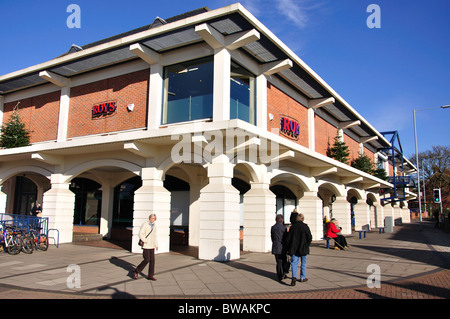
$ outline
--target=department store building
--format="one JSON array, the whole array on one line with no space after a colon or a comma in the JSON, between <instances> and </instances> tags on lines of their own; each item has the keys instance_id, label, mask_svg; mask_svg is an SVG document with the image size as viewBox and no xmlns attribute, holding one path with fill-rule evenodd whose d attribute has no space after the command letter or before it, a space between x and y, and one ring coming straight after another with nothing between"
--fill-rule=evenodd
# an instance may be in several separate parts
<instances>
[{"instance_id":1,"label":"department store building","mask_svg":"<svg viewBox=\"0 0 450 319\"><path fill-rule=\"evenodd\" d=\"M284 214L286 223L293 208L303 213L315 240L323 238L323 217L337 217L345 235L355 229L383 227L386 215L408 222L410 214L405 201L416 196L397 182L399 176L405 178L415 170L414 166L399 153L394 140L379 132L278 38L239 3L215 10L200 9L167 19L156 18L151 25L84 46L73 45L68 52L52 60L8 74L0 76L0 107L3 124L7 122L15 108L31 133L31 146L0 150L0 213L28 214L35 201L43 203L43 216L49 218L49 228L58 229L60 243L72 242L74 230L87 226L109 239L120 229L127 230L132 252L141 252L137 244L139 228L152 212L157 214L159 253L169 252L178 228L186 234L186 244L197 247L199 259L227 260L240 258L240 251L267 252L271 249L270 227L275 223L275 214ZM385 168L389 176L396 176L390 183L328 157L326 151L338 133L349 148L351 159L365 153L377 166Z\"/></svg>"}]
</instances>

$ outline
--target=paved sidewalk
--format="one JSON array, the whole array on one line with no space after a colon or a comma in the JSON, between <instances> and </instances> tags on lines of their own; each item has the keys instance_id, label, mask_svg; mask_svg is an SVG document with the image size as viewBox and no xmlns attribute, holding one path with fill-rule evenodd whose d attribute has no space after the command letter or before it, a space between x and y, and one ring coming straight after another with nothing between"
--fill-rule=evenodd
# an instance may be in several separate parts
<instances>
[{"instance_id":1,"label":"paved sidewalk","mask_svg":"<svg viewBox=\"0 0 450 319\"><path fill-rule=\"evenodd\" d=\"M200 260L194 257L173 252L156 255L156 281L148 281L142 276L137 280L131 279L131 271L142 259L141 254L133 254L126 250L71 244L61 244L58 249L52 245L46 253L41 251L28 255L22 253L16 256L0 253L0 298L30 298L73 299L93 298L104 299L118 298L159 299L198 299L202 298L251 299L329 298L350 299L354 298L371 299L384 298L407 299L450 299L450 234L434 228L432 223L424 222L424 230L419 232L419 224L414 222L395 227L394 234L370 232L365 239L359 239L357 233L347 239L351 249L344 251L326 249L325 242L314 242L308 255L307 282L298 284L294 287L290 287L290 277L280 282L276 281L274 256L269 253L241 253L241 259L224 263ZM373 269L379 269L381 276L381 288L368 288L367 283L369 276L374 276Z\"/></svg>"}]
</instances>

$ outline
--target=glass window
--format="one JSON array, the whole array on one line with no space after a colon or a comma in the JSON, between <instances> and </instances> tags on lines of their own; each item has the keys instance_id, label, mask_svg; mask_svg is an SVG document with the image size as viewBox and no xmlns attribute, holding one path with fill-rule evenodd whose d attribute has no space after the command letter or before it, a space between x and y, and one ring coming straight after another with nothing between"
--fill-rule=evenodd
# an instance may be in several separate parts
<instances>
[{"instance_id":1,"label":"glass window","mask_svg":"<svg viewBox=\"0 0 450 319\"><path fill-rule=\"evenodd\" d=\"M254 75L234 62L231 62L230 87L230 119L240 119L255 125L255 79Z\"/></svg>"},{"instance_id":2,"label":"glass window","mask_svg":"<svg viewBox=\"0 0 450 319\"><path fill-rule=\"evenodd\" d=\"M186 62L166 67L165 70L164 93L164 102L162 118L162 124L167 124L195 120L212 118L213 108L213 58L206 58L199 60Z\"/></svg>"}]
</instances>

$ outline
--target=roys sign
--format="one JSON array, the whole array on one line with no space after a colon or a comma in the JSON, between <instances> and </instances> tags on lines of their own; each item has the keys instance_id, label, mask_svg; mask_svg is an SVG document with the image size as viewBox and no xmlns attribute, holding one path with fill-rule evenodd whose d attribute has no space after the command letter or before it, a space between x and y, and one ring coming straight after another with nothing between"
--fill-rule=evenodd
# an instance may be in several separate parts
<instances>
[{"instance_id":1,"label":"roys sign","mask_svg":"<svg viewBox=\"0 0 450 319\"><path fill-rule=\"evenodd\" d=\"M281 116L280 125L280 131L283 135L293 139L297 140L298 138L300 127L298 121L290 117L283 115Z\"/></svg>"},{"instance_id":2,"label":"roys sign","mask_svg":"<svg viewBox=\"0 0 450 319\"><path fill-rule=\"evenodd\" d=\"M109 102L104 102L97 104L95 104L92 108L92 118L95 118L103 116L107 116L112 114L116 112L117 108L117 102L115 101L107 101Z\"/></svg>"}]
</instances>

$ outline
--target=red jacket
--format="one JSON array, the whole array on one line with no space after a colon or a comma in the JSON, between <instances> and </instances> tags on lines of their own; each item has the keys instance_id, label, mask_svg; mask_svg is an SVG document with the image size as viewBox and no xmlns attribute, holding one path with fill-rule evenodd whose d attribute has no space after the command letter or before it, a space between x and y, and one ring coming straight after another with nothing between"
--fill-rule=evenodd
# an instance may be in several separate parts
<instances>
[{"instance_id":1,"label":"red jacket","mask_svg":"<svg viewBox=\"0 0 450 319\"><path fill-rule=\"evenodd\" d=\"M335 224L332 222L328 222L330 223L327 223L326 237L335 238L337 237L337 233L341 232L341 230L337 228Z\"/></svg>"}]
</instances>

